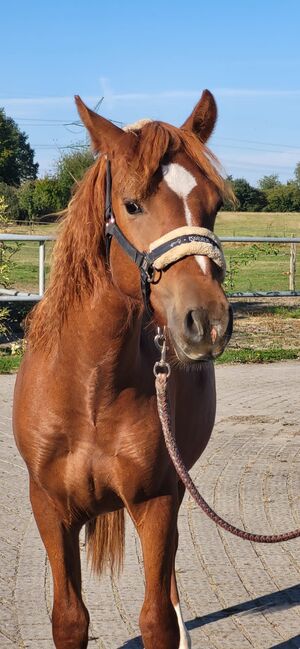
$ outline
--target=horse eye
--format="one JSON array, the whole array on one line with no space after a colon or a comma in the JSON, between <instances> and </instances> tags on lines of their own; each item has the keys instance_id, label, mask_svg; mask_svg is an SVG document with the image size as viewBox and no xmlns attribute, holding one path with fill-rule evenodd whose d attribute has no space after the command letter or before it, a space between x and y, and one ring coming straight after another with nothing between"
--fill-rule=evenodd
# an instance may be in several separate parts
<instances>
[{"instance_id":1,"label":"horse eye","mask_svg":"<svg viewBox=\"0 0 300 649\"><path fill-rule=\"evenodd\" d=\"M133 201L127 201L125 204L126 209L128 213L128 214L133 215L139 214L143 212L143 210L141 206L137 203Z\"/></svg>"}]
</instances>

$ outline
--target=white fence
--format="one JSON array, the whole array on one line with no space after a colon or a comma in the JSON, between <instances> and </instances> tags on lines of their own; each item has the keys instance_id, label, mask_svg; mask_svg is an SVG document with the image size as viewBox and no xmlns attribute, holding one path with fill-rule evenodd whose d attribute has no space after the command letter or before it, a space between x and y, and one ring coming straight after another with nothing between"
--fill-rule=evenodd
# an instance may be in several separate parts
<instances>
[{"instance_id":1,"label":"white fence","mask_svg":"<svg viewBox=\"0 0 300 649\"><path fill-rule=\"evenodd\" d=\"M35 302L39 301L43 297L45 289L45 246L47 241L52 241L56 239L56 236L46 235L31 235L9 234L0 234L0 241L7 241L11 242L15 241L19 242L24 241L28 241L37 242L39 245L38 257L39 261L38 272L38 293L27 293L19 291L16 289L5 289L0 286L0 302L24 301Z\"/></svg>"},{"instance_id":2,"label":"white fence","mask_svg":"<svg viewBox=\"0 0 300 649\"><path fill-rule=\"evenodd\" d=\"M300 296L300 291L295 290L296 252L296 246L300 244L300 238L294 237L251 237L243 236L237 237L233 236L225 237L219 237L223 243L238 243L242 244L249 243L290 244L290 268L289 272L290 282L289 281L290 289L286 291L228 292L228 297L241 297L245 298L262 297L266 298L271 297L287 297ZM0 241L26 241L37 242L39 245L38 257L39 261L38 286L38 293L27 293L13 289L5 289L0 287L0 302L29 302L38 302L43 296L45 288L45 250L46 242L55 240L56 236L43 235L0 234Z\"/></svg>"}]
</instances>

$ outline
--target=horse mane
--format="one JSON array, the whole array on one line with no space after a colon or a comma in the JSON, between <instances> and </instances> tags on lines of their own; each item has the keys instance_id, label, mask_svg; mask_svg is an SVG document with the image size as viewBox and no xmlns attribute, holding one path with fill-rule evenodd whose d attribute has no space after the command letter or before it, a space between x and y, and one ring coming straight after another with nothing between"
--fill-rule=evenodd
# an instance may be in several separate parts
<instances>
[{"instance_id":1,"label":"horse mane","mask_svg":"<svg viewBox=\"0 0 300 649\"><path fill-rule=\"evenodd\" d=\"M52 266L49 284L44 296L29 316L27 326L28 340L33 348L51 349L58 338L71 308L81 303L83 298L94 294L110 277L105 264L105 237L104 230L106 157L102 154L89 169L77 187L63 218L52 256ZM120 158L113 173L113 185L121 195L138 199L145 197L151 190L151 182L163 159L181 149L196 162L204 175L217 189L221 198L232 198L231 191L220 172L218 160L214 155L191 131L180 129L165 123L147 120L129 128L136 136L135 147ZM130 301L127 300L127 309Z\"/></svg>"}]
</instances>

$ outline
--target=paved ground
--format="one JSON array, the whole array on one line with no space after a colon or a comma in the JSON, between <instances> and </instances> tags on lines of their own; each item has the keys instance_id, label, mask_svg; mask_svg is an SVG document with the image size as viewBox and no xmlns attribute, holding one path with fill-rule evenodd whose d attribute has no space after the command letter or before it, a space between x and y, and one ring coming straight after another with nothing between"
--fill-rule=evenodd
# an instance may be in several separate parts
<instances>
[{"instance_id":1,"label":"paved ground","mask_svg":"<svg viewBox=\"0 0 300 649\"><path fill-rule=\"evenodd\" d=\"M217 367L217 376L219 400L217 422L210 446L194 469L193 474L202 493L217 510L236 524L261 533L277 532L300 526L300 445L299 362L261 366ZM184 613L195 649L300 649L300 539L276 546L250 544L219 530L186 498L180 514L180 547L178 555L178 576ZM14 376L1 376L0 381L0 430L1 434L0 465L2 482L0 492L1 522L0 530L1 586L0 648L7 649L14 647L33 649L49 649L53 647L49 620L51 607L51 579L47 562L28 504L26 472L14 446L11 432L10 415ZM143 595L143 576L140 549L130 522L128 522L125 572L117 584L107 577L98 582L89 577L83 556L84 591L92 622L89 647L93 649L137 649L141 647L137 622Z\"/></svg>"}]
</instances>

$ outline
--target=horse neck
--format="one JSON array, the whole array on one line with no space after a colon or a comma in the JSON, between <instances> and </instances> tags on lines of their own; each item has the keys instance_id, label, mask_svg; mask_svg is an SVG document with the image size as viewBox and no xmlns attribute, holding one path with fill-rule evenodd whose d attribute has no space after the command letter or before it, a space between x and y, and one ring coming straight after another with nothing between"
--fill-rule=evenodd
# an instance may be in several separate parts
<instances>
[{"instance_id":1,"label":"horse neck","mask_svg":"<svg viewBox=\"0 0 300 649\"><path fill-rule=\"evenodd\" d=\"M68 347L76 346L79 357L90 366L100 365L104 368L108 366L118 371L136 365L140 357L141 340L143 335L143 323L142 310L140 304L131 302L123 296L109 283L92 296L84 300L80 309L76 308L69 319L69 324L65 333L63 345L67 342Z\"/></svg>"}]
</instances>

